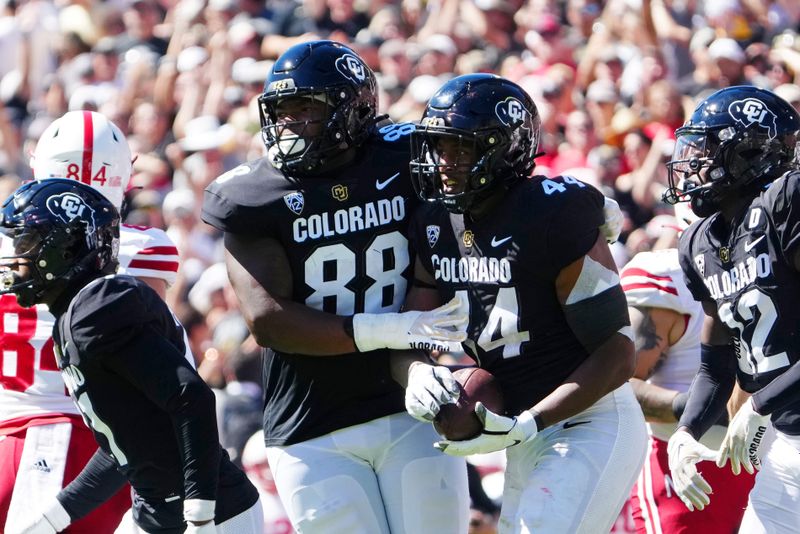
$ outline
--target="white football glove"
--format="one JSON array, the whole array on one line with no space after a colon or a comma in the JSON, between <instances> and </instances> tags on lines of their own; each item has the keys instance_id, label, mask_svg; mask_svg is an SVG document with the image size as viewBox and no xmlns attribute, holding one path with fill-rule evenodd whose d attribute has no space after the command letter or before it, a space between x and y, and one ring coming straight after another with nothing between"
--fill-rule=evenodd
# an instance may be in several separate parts
<instances>
[{"instance_id":1,"label":"white football glove","mask_svg":"<svg viewBox=\"0 0 800 534\"><path fill-rule=\"evenodd\" d=\"M186 499L184 502L184 509L183 513L187 526L184 534L216 534L217 530L214 522L215 512L215 501L198 499Z\"/></svg>"},{"instance_id":2,"label":"white football glove","mask_svg":"<svg viewBox=\"0 0 800 534\"><path fill-rule=\"evenodd\" d=\"M447 367L430 365L420 362L415 362L409 367L408 381L405 393L405 406L408 413L415 418L424 422L431 422L439 412L442 405L457 402L460 395L460 387L452 373Z\"/></svg>"},{"instance_id":3,"label":"white football glove","mask_svg":"<svg viewBox=\"0 0 800 534\"><path fill-rule=\"evenodd\" d=\"M710 502L709 494L712 493L712 488L697 470L696 465L699 461L716 459L716 453L698 442L692 435L685 431L679 430L674 433L668 443L668 460L673 486L677 494L690 511L696 510L703 510Z\"/></svg>"},{"instance_id":4,"label":"white football glove","mask_svg":"<svg viewBox=\"0 0 800 534\"><path fill-rule=\"evenodd\" d=\"M618 204L615 200L608 197L604 197L604 206L603 208L605 220L604 224L600 228L601 232L609 244L615 243L618 239L624 223L624 216Z\"/></svg>"},{"instance_id":5,"label":"white football glove","mask_svg":"<svg viewBox=\"0 0 800 534\"><path fill-rule=\"evenodd\" d=\"M450 455L459 456L465 456L488 453L503 450L507 448L527 441L534 438L539 431L533 415L530 411L526 410L516 417L507 417L496 414L485 407L481 402L475 404L475 412L484 427L480 435L473 439L457 441L451 440L442 440L433 444L436 448Z\"/></svg>"},{"instance_id":6,"label":"white football glove","mask_svg":"<svg viewBox=\"0 0 800 534\"><path fill-rule=\"evenodd\" d=\"M752 405L752 400L748 399L739 409L728 426L726 434L722 442L716 461L719 467L723 467L730 457L732 472L736 475L740 474L742 464L748 473L753 474L755 469L760 469L761 465L758 449L770 424L770 416L757 414Z\"/></svg>"},{"instance_id":7,"label":"white football glove","mask_svg":"<svg viewBox=\"0 0 800 534\"><path fill-rule=\"evenodd\" d=\"M41 509L42 510L28 520L21 524L13 525L8 523L7 528L7 534L54 534L66 529L71 524L71 518L67 512L55 497Z\"/></svg>"},{"instance_id":8,"label":"white football glove","mask_svg":"<svg viewBox=\"0 0 800 534\"><path fill-rule=\"evenodd\" d=\"M450 302L431 311L409 311L401 313L368 314L364 313L353 315L353 335L356 346L361 353L384 348L400 350L416 349L435 350L442 352L461 351L460 343L466 339L466 329L468 321L467 313L462 309L459 297L454 297Z\"/></svg>"}]
</instances>

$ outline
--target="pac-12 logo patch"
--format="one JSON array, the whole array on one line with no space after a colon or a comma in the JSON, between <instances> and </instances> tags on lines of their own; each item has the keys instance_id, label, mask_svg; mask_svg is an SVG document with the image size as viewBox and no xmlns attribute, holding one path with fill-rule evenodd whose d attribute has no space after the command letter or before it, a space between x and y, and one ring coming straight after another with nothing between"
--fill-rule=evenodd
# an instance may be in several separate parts
<instances>
[{"instance_id":1,"label":"pac-12 logo patch","mask_svg":"<svg viewBox=\"0 0 800 534\"><path fill-rule=\"evenodd\" d=\"M345 54L336 60L335 64L337 71L349 80L355 83L363 82L366 78L366 66L357 58L351 54Z\"/></svg>"},{"instance_id":2,"label":"pac-12 logo patch","mask_svg":"<svg viewBox=\"0 0 800 534\"><path fill-rule=\"evenodd\" d=\"M284 195L284 201L287 206L291 211L297 215L299 215L302 213L304 206L304 197L302 193L298 192L295 192Z\"/></svg>"},{"instance_id":3,"label":"pac-12 logo patch","mask_svg":"<svg viewBox=\"0 0 800 534\"><path fill-rule=\"evenodd\" d=\"M438 241L440 233L440 227L437 225L428 225L426 228L426 233L428 241L430 247L433 248Z\"/></svg>"},{"instance_id":4,"label":"pac-12 logo patch","mask_svg":"<svg viewBox=\"0 0 800 534\"><path fill-rule=\"evenodd\" d=\"M699 254L694 257L694 261L698 271L701 277L704 277L704 256L703 254Z\"/></svg>"},{"instance_id":5,"label":"pac-12 logo patch","mask_svg":"<svg viewBox=\"0 0 800 534\"><path fill-rule=\"evenodd\" d=\"M728 112L733 119L738 123L742 124L746 128L754 124L758 124L762 128L766 129L769 138L771 139L777 136L777 116L761 101L754 98L747 98L747 99L735 101L730 104L728 108Z\"/></svg>"},{"instance_id":6,"label":"pac-12 logo patch","mask_svg":"<svg viewBox=\"0 0 800 534\"><path fill-rule=\"evenodd\" d=\"M525 120L527 112L523 104L518 99L511 97L509 97L501 102L498 102L495 107L495 113L499 120L505 125L511 128L516 128L523 124Z\"/></svg>"},{"instance_id":7,"label":"pac-12 logo patch","mask_svg":"<svg viewBox=\"0 0 800 534\"><path fill-rule=\"evenodd\" d=\"M70 192L67 192L51 196L47 199L46 204L48 210L63 223L69 224L76 220L85 224L87 236L93 236L95 229L94 209L89 206L80 196Z\"/></svg>"}]
</instances>

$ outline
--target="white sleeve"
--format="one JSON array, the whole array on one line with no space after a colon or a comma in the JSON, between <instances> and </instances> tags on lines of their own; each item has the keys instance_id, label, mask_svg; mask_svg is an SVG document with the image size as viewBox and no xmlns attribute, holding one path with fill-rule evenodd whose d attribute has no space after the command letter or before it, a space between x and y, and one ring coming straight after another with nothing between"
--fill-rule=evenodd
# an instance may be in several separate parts
<instances>
[{"instance_id":1,"label":"white sleeve","mask_svg":"<svg viewBox=\"0 0 800 534\"><path fill-rule=\"evenodd\" d=\"M145 277L164 279L169 287L175 283L180 262L177 248L164 231L159 229L123 226L121 230L119 258L120 264L118 272L139 278Z\"/></svg>"}]
</instances>

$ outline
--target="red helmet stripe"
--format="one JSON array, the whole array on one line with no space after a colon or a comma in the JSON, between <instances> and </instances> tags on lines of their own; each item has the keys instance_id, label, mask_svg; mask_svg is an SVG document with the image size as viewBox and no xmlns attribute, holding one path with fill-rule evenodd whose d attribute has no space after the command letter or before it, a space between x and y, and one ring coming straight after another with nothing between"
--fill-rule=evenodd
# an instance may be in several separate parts
<instances>
[{"instance_id":1,"label":"red helmet stripe","mask_svg":"<svg viewBox=\"0 0 800 534\"><path fill-rule=\"evenodd\" d=\"M83 111L84 126L83 130L84 136L84 141L83 156L81 174L81 181L87 185L91 185L91 180L93 149L93 126L92 115L90 111Z\"/></svg>"}]
</instances>

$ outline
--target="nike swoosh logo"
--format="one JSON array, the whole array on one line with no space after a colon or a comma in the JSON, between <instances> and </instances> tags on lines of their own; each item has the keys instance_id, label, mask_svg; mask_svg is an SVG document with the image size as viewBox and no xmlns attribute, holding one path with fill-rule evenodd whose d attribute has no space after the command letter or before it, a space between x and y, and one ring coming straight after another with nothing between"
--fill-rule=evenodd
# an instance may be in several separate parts
<instances>
[{"instance_id":1,"label":"nike swoosh logo","mask_svg":"<svg viewBox=\"0 0 800 534\"><path fill-rule=\"evenodd\" d=\"M745 252L748 252L758 243L766 236L763 235L751 242L745 243L744 248Z\"/></svg>"},{"instance_id":2,"label":"nike swoosh logo","mask_svg":"<svg viewBox=\"0 0 800 534\"><path fill-rule=\"evenodd\" d=\"M505 238L498 240L495 235L492 239L491 244L492 247L497 247L510 240L514 236L509 236Z\"/></svg>"},{"instance_id":3,"label":"nike swoosh logo","mask_svg":"<svg viewBox=\"0 0 800 534\"><path fill-rule=\"evenodd\" d=\"M563 429L567 429L580 425L591 423L591 421L584 421L570 422L568 421L563 424Z\"/></svg>"},{"instance_id":4,"label":"nike swoosh logo","mask_svg":"<svg viewBox=\"0 0 800 534\"><path fill-rule=\"evenodd\" d=\"M377 190L382 190L390 183L400 175L400 173L398 172L384 181L376 180L375 185Z\"/></svg>"}]
</instances>

